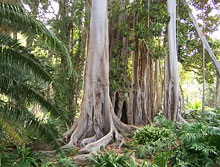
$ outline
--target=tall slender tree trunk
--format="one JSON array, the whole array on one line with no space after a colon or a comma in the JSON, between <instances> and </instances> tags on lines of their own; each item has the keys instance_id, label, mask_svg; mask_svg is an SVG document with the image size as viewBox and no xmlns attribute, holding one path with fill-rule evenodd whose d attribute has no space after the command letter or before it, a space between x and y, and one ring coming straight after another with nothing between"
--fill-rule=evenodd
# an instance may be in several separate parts
<instances>
[{"instance_id":1,"label":"tall slender tree trunk","mask_svg":"<svg viewBox=\"0 0 220 167\"><path fill-rule=\"evenodd\" d=\"M155 112L157 113L159 111L160 105L160 95L159 84L159 80L160 66L159 61L160 63L159 57L157 60L156 58L155 65L155 99L154 104Z\"/></svg>"},{"instance_id":2,"label":"tall slender tree trunk","mask_svg":"<svg viewBox=\"0 0 220 167\"><path fill-rule=\"evenodd\" d=\"M183 3L187 9L189 14L189 16L192 22L195 27L198 34L205 47L205 48L207 51L210 58L213 63L218 74L219 76L220 74L220 63L214 54L208 42L204 36L203 37L203 33L198 24L195 18L186 1L187 0L182 0Z\"/></svg>"},{"instance_id":3,"label":"tall slender tree trunk","mask_svg":"<svg viewBox=\"0 0 220 167\"><path fill-rule=\"evenodd\" d=\"M75 161L78 162L85 159L91 152L96 153L99 148L106 145L113 139L120 144L123 140L122 135L125 135L125 132L131 133L136 127L126 125L121 122L114 113L109 94L109 48L108 31L107 0L92 0L92 10L90 24L90 32L88 52L85 69L84 80L83 95L80 116L71 129L65 135L66 138L69 138L69 143L65 146L63 148L75 145L79 142L84 146L79 152L79 156L75 157ZM120 131L119 135L118 129Z\"/></svg>"},{"instance_id":4,"label":"tall slender tree trunk","mask_svg":"<svg viewBox=\"0 0 220 167\"><path fill-rule=\"evenodd\" d=\"M168 24L168 40L169 54L167 58L166 59L165 81L165 104L164 111L165 116L169 118L174 121L178 121L177 120L179 105L179 88L178 69L177 53L176 36L176 1L174 0L168 0L168 12L170 15L170 20Z\"/></svg>"},{"instance_id":5,"label":"tall slender tree trunk","mask_svg":"<svg viewBox=\"0 0 220 167\"><path fill-rule=\"evenodd\" d=\"M216 83L216 107L219 107L220 105L220 76L218 75L217 74Z\"/></svg>"}]
</instances>

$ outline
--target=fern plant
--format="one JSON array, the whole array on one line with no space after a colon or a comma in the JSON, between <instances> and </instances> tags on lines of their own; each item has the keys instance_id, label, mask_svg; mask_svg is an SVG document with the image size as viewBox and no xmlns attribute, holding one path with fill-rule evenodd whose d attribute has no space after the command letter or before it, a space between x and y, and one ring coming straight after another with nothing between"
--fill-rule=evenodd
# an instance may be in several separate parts
<instances>
[{"instance_id":1,"label":"fern plant","mask_svg":"<svg viewBox=\"0 0 220 167\"><path fill-rule=\"evenodd\" d=\"M147 146L148 149L146 151L146 147L140 146L141 147L136 147L137 153L138 155L143 154L140 152L148 152L148 154L146 154L146 156L152 154L154 154L161 151L170 149L176 145L176 138L175 133L174 133L169 129L157 127L152 127L154 126L147 125L147 126L140 130L135 132L134 139L134 145L139 144L141 144ZM143 148L145 149L142 149Z\"/></svg>"},{"instance_id":2,"label":"fern plant","mask_svg":"<svg viewBox=\"0 0 220 167\"><path fill-rule=\"evenodd\" d=\"M175 162L173 163L178 166L179 163L184 164L186 164L186 166L213 166L217 165L217 158L218 158L220 154L217 142L215 141L218 141L220 137L220 129L216 127L210 126L206 124L202 123L196 123L192 124L184 125L180 132L179 131L180 139L180 145L173 150L174 154L171 157L171 162Z\"/></svg>"}]
</instances>

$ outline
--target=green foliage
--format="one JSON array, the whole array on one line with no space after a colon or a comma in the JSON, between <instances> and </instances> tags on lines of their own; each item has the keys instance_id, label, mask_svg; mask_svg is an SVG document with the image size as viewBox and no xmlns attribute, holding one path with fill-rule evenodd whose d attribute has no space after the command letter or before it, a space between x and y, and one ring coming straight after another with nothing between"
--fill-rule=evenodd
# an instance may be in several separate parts
<instances>
[{"instance_id":1,"label":"green foliage","mask_svg":"<svg viewBox=\"0 0 220 167\"><path fill-rule=\"evenodd\" d=\"M73 159L72 158L67 156L66 154L61 152L62 153L58 153L56 156L56 160L57 159L59 165L63 167L77 167L77 165L73 163Z\"/></svg>"},{"instance_id":2,"label":"green foliage","mask_svg":"<svg viewBox=\"0 0 220 167\"><path fill-rule=\"evenodd\" d=\"M62 125L61 124L65 122L70 122L70 118L66 115L66 111L56 98L49 97L48 88L52 81L56 85L53 77L50 72L51 69L44 63L42 63L40 59L30 52L30 50L20 44L18 40L12 39L10 35L0 33L0 37L0 92L1 96L0 109L0 121L1 129L3 132L0 136L2 142L12 141L18 144L22 144L30 142L30 140L42 139L50 143L53 142L59 144L54 140L59 137ZM39 35L43 40L58 51L64 52L68 59L69 56L63 43L51 32L47 29L45 25L29 16L27 12L20 7L11 4L7 4L0 2L0 29L7 28L2 31L7 33L11 31L21 32L28 36L31 34ZM48 119L42 118L37 118L35 114L31 111L30 106L36 105L34 104L40 105L42 114L47 115ZM63 122L58 120L57 118L62 118ZM55 125L59 124L59 126Z\"/></svg>"},{"instance_id":3,"label":"green foliage","mask_svg":"<svg viewBox=\"0 0 220 167\"><path fill-rule=\"evenodd\" d=\"M105 150L104 150L103 154L99 155L101 154L94 154L91 158L90 156L89 160L91 164L91 166L98 167L108 166L109 167L129 167L128 158L128 154L123 154L117 155L115 151L111 152L109 152Z\"/></svg>"},{"instance_id":4,"label":"green foliage","mask_svg":"<svg viewBox=\"0 0 220 167\"><path fill-rule=\"evenodd\" d=\"M6 26L12 28L13 30L20 31L28 36L28 35L33 34L37 34L50 46L58 51L62 53L63 51L65 54L67 59L66 59L69 66L69 72L72 76L73 69L72 68L72 64L70 59L69 54L66 48L62 42L50 31L47 29L45 25L35 19L31 18L27 11L20 7L15 5L1 2L0 5L0 25L2 26Z\"/></svg>"},{"instance_id":5,"label":"green foliage","mask_svg":"<svg viewBox=\"0 0 220 167\"><path fill-rule=\"evenodd\" d=\"M148 125L143 128L135 133L134 139L138 144L142 144L145 145L160 142L164 142L168 140L169 139L174 139L175 137L172 133L172 131L168 129L156 127L153 127L149 125Z\"/></svg>"},{"instance_id":6,"label":"green foliage","mask_svg":"<svg viewBox=\"0 0 220 167\"><path fill-rule=\"evenodd\" d=\"M19 42L19 41L12 39L9 35L5 34L0 34L0 63L1 61L0 68L2 73L5 73L10 74L10 65L14 67L14 68L11 67L14 73L17 70L19 72L19 66L24 68L30 70L36 76L46 81L51 81L53 80L51 76L45 69L44 65L40 62L38 58L32 54L30 52L27 48L23 47ZM24 73L24 71L23 71L20 73Z\"/></svg>"},{"instance_id":7,"label":"green foliage","mask_svg":"<svg viewBox=\"0 0 220 167\"><path fill-rule=\"evenodd\" d=\"M153 159L153 163L161 167L166 167L169 165L179 167L214 166L219 166L220 146L220 117L219 115L220 113L218 109L211 111L207 111L204 115L202 112L198 111L194 113L194 119L193 123L184 124L180 123L173 123L160 115L155 117L154 123L155 122L154 126L150 126L148 125L135 133L134 140L133 144L132 149L136 150L137 157L142 159L151 158ZM141 144L143 145L136 145Z\"/></svg>"},{"instance_id":8,"label":"green foliage","mask_svg":"<svg viewBox=\"0 0 220 167\"><path fill-rule=\"evenodd\" d=\"M186 107L188 109L192 111L192 110L197 111L202 109L202 101L200 100L195 100L195 101L191 103L189 101L188 104Z\"/></svg>"},{"instance_id":9,"label":"green foliage","mask_svg":"<svg viewBox=\"0 0 220 167\"><path fill-rule=\"evenodd\" d=\"M54 73L57 79L56 86L54 86L54 94L68 111L69 111L68 115L74 119L75 114L80 110L80 105L81 91L83 82L83 78L84 66L87 48L87 42L89 23L89 10L85 9L86 3L90 3L87 1L76 0L74 1L69 1L68 3L65 1L57 1L59 7L59 11L54 18L48 20L48 24L50 25L51 29L67 47L72 62L75 70L78 73L70 78L67 72L68 69L66 63L66 56L64 52L60 53L54 52L50 53L49 56L55 54L55 57L58 57L57 62L53 64L55 68ZM42 48L42 43L39 39L37 44ZM49 65L51 62L49 59L48 61Z\"/></svg>"},{"instance_id":10,"label":"green foliage","mask_svg":"<svg viewBox=\"0 0 220 167\"><path fill-rule=\"evenodd\" d=\"M53 80L51 74L45 70L45 66L32 54L16 40L14 40L8 35L0 34L0 60L1 58L0 69L1 74L0 77L0 92L3 97L1 97L0 110L0 123L5 132L9 133L9 136L17 140L18 143L23 143L26 141L21 137L25 138L23 133L30 130L32 126L34 132L32 138L36 137L38 134L43 135L43 133L49 135L44 139L48 140L57 138L58 132L55 127L48 124L43 123L34 116L33 113L28 110L26 104L33 104L33 102L36 102L49 111L51 111L52 115L58 117L63 115L63 110L57 105L56 107L54 100L46 98L45 96L47 93L44 89L47 84Z\"/></svg>"},{"instance_id":11,"label":"green foliage","mask_svg":"<svg viewBox=\"0 0 220 167\"><path fill-rule=\"evenodd\" d=\"M154 151L154 149L152 145L139 145L139 146L135 148L136 152L136 156L139 158L144 159L146 159L147 156L151 156L153 151Z\"/></svg>"},{"instance_id":12,"label":"green foliage","mask_svg":"<svg viewBox=\"0 0 220 167\"><path fill-rule=\"evenodd\" d=\"M3 148L0 153L0 157L1 165L5 167L12 167L10 166L17 167L22 167L20 166L29 167L37 167L41 166L41 165L45 160L45 155L41 153L37 152L31 151L29 147L25 147L21 146L23 147L17 147L16 150L11 150L8 148Z\"/></svg>"},{"instance_id":13,"label":"green foliage","mask_svg":"<svg viewBox=\"0 0 220 167\"><path fill-rule=\"evenodd\" d=\"M90 164L91 167L159 167L156 165L152 164L145 161L140 161L139 159L139 162L136 161L135 154L131 152L129 152L122 154L117 155L115 151L110 152L105 150L104 151L104 152L100 154L95 154L91 157L89 158Z\"/></svg>"},{"instance_id":14,"label":"green foliage","mask_svg":"<svg viewBox=\"0 0 220 167\"><path fill-rule=\"evenodd\" d=\"M218 147L217 142L219 142L220 133L219 129L217 130L216 131L216 127L209 127L205 125L200 123L196 123L196 124L189 125L185 125L181 130L180 141L180 145L173 150L173 154L170 158L172 163L178 165L179 163L183 163L183 162L188 165L185 166L212 166L216 165L217 159L219 155L219 148L216 147Z\"/></svg>"},{"instance_id":15,"label":"green foliage","mask_svg":"<svg viewBox=\"0 0 220 167\"><path fill-rule=\"evenodd\" d=\"M0 162L1 166L8 167L54 167L58 166L67 167L76 167L78 166L73 163L73 159L65 152L60 152L55 155L36 151L34 151L29 147L24 146L14 147L9 146L0 144ZM70 149L69 151L73 152L74 149Z\"/></svg>"},{"instance_id":16,"label":"green foliage","mask_svg":"<svg viewBox=\"0 0 220 167\"><path fill-rule=\"evenodd\" d=\"M157 154L153 160L153 163L159 166L160 167L167 167L168 166L168 162L169 154L168 153L170 152L166 151L168 152L161 152Z\"/></svg>"},{"instance_id":17,"label":"green foliage","mask_svg":"<svg viewBox=\"0 0 220 167\"><path fill-rule=\"evenodd\" d=\"M206 113L205 114L201 112L194 113L194 119L199 122L189 124L185 124L177 133L179 137L180 135L179 141L180 139L180 145L173 150L173 156L170 158L177 164L186 164L186 166L212 166L219 165L218 158L220 154L219 149L220 151L220 124L219 113L218 109L216 110L210 111L206 111Z\"/></svg>"}]
</instances>

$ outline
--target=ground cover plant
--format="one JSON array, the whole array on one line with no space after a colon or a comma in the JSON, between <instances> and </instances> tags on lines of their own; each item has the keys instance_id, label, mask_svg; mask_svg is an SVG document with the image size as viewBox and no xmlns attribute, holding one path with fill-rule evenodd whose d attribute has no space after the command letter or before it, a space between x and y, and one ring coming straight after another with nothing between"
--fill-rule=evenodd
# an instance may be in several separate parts
<instances>
[{"instance_id":1,"label":"ground cover plant","mask_svg":"<svg viewBox=\"0 0 220 167\"><path fill-rule=\"evenodd\" d=\"M97 153L88 158L86 166L97 167L174 167L193 167L200 166L209 167L211 166L216 167L220 165L220 120L219 122L220 114L220 109L215 109L217 110L208 111L201 116L201 112L199 111L193 116L194 120L186 124L182 123L173 123L172 121L168 120L159 114L155 117L154 124L145 126L136 131L134 137L125 143L121 149L116 149L117 147L112 145L111 147L103 148ZM52 154L46 154L38 151L34 151L29 147L17 147L11 148L1 144L0 150L1 164L3 166L34 166L32 167L42 166L47 167L52 166L76 167L77 165L73 163L73 156L77 154L77 149L71 148L64 151L58 151Z\"/></svg>"}]
</instances>

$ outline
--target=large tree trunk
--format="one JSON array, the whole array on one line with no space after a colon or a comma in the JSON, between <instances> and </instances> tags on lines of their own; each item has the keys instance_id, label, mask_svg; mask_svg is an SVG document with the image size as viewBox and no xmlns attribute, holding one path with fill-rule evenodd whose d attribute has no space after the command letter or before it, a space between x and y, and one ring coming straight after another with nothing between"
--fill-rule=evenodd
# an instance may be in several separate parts
<instances>
[{"instance_id":1,"label":"large tree trunk","mask_svg":"<svg viewBox=\"0 0 220 167\"><path fill-rule=\"evenodd\" d=\"M128 63L128 39L124 36L123 35L121 29L117 28L116 29L114 25L121 24L122 21L127 20L127 12L124 12L120 14L116 18L112 18L109 22L109 32L110 42L109 40L110 46L109 45L110 51L109 50L110 57L110 62L113 66L114 67L110 69L110 79L114 80L116 78L111 78L111 75L115 77L116 74L114 69L113 68L116 68L118 76L117 77L122 79L124 77L125 81L126 79L126 84L122 85L118 85L118 87L114 86L114 88L110 90L110 94L114 111L115 113L122 122L128 124L128 102L128 93L124 88L130 87L130 80L128 79L126 71L122 71L122 70ZM109 5L112 14L115 6L115 5L126 6L125 2L119 1L117 3L111 4L111 0ZM117 50L116 52L116 48L118 48Z\"/></svg>"},{"instance_id":2,"label":"large tree trunk","mask_svg":"<svg viewBox=\"0 0 220 167\"><path fill-rule=\"evenodd\" d=\"M84 82L82 103L80 116L71 129L65 135L66 139L70 137L69 143L63 148L70 146L75 145L79 142L84 146L79 152L79 154L85 154L75 157L75 160L84 160L86 156L88 156L90 152L96 153L99 148L106 145L111 142L112 139L119 143L123 141L122 135L125 135L125 132L130 132L135 129L135 127L126 125L121 122L114 113L109 94L109 52L108 27L107 4L107 0L92 0L92 10L90 24L90 34L89 41L88 54L86 60L86 64L84 78ZM120 135L118 131L120 131Z\"/></svg>"}]
</instances>

